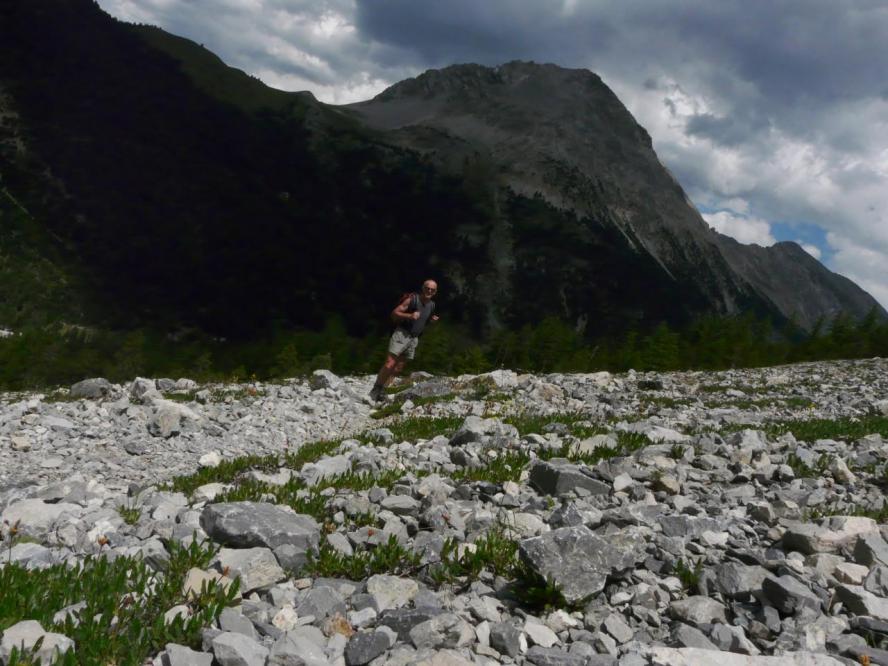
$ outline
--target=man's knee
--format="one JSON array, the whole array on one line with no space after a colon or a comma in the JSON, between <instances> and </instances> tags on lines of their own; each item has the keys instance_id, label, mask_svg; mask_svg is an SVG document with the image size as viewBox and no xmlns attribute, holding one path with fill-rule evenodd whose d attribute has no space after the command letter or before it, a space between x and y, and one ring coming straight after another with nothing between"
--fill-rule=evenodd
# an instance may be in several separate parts
<instances>
[{"instance_id":1,"label":"man's knee","mask_svg":"<svg viewBox=\"0 0 888 666\"><path fill-rule=\"evenodd\" d=\"M398 363L398 359L394 356L390 354L386 359L385 364L384 362L384 367L390 370L396 369Z\"/></svg>"}]
</instances>

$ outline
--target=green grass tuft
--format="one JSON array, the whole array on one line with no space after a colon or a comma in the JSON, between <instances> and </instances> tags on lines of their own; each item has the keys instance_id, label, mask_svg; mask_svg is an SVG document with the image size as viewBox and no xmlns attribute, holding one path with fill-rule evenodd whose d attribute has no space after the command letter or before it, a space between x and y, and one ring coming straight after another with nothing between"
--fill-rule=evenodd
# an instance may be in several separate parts
<instances>
[{"instance_id":1,"label":"green grass tuft","mask_svg":"<svg viewBox=\"0 0 888 666\"><path fill-rule=\"evenodd\" d=\"M189 496L200 486L210 483L231 483L239 474L254 469L265 471L273 471L279 468L279 457L275 455L260 456L256 455L250 455L222 461L218 466L203 468L191 474L176 477L158 487L162 490L184 493Z\"/></svg>"},{"instance_id":2,"label":"green grass tuft","mask_svg":"<svg viewBox=\"0 0 888 666\"><path fill-rule=\"evenodd\" d=\"M436 436L441 435L449 437L453 435L462 423L465 418L457 416L445 416L443 417L407 417L389 424L386 426L393 434L395 442L409 441L414 442L421 439L428 440Z\"/></svg>"},{"instance_id":3,"label":"green grass tuft","mask_svg":"<svg viewBox=\"0 0 888 666\"><path fill-rule=\"evenodd\" d=\"M130 506L124 505L119 505L117 508L118 513L127 525L135 525L139 521L142 512L141 508L131 505Z\"/></svg>"},{"instance_id":4,"label":"green grass tuft","mask_svg":"<svg viewBox=\"0 0 888 666\"><path fill-rule=\"evenodd\" d=\"M522 471L530 461L530 457L527 453L519 451L506 451L501 453L481 468L467 468L459 470L452 475L452 479L458 483L462 482L485 481L498 484L508 481L518 482Z\"/></svg>"},{"instance_id":5,"label":"green grass tuft","mask_svg":"<svg viewBox=\"0 0 888 666\"><path fill-rule=\"evenodd\" d=\"M672 570L673 574L681 581L683 589L687 592L695 595L699 589L699 584L703 569L703 565L702 560L691 567L683 560L677 560L673 565Z\"/></svg>"},{"instance_id":6,"label":"green grass tuft","mask_svg":"<svg viewBox=\"0 0 888 666\"><path fill-rule=\"evenodd\" d=\"M385 543L368 550L359 550L350 556L344 555L335 550L327 541L323 540L317 552L310 552L304 570L305 575L346 578L352 580L361 580L376 574L406 575L413 574L419 567L420 555L407 549L399 543L395 535L391 535Z\"/></svg>"},{"instance_id":7,"label":"green grass tuft","mask_svg":"<svg viewBox=\"0 0 888 666\"><path fill-rule=\"evenodd\" d=\"M515 426L521 435L534 434L543 434L547 426L555 424L564 424L576 437L587 437L601 432L600 428L591 428L584 423L588 420L588 415L578 412L563 412L543 415L525 412L504 418L504 422Z\"/></svg>"},{"instance_id":8,"label":"green grass tuft","mask_svg":"<svg viewBox=\"0 0 888 666\"><path fill-rule=\"evenodd\" d=\"M879 434L884 438L888 438L888 417L884 416L871 415L860 418L819 419L784 421L768 424L765 429L768 434L775 437L790 431L797 440L811 442L821 439L830 439L852 441L873 434Z\"/></svg>"},{"instance_id":9,"label":"green grass tuft","mask_svg":"<svg viewBox=\"0 0 888 666\"><path fill-rule=\"evenodd\" d=\"M14 563L0 569L0 633L20 620L35 619L49 631L63 633L76 643L76 653L61 663L139 665L170 642L199 648L201 629L212 624L225 606L233 605L237 590L236 580L227 590L215 583L208 586L197 596L186 599L183 593L183 581L192 567L205 568L217 551L213 546L194 542L186 547L174 542L166 543L170 558L163 573L154 572L139 557L89 558L72 568L62 564L43 569L28 570ZM165 625L163 614L172 607L187 602L193 614L187 619L179 618ZM54 624L53 616L61 608L84 601L87 605L75 618L70 615L62 622ZM17 656L15 661L21 664L29 662Z\"/></svg>"},{"instance_id":10,"label":"green grass tuft","mask_svg":"<svg viewBox=\"0 0 888 666\"><path fill-rule=\"evenodd\" d=\"M522 606L538 613L548 612L555 609L576 610L580 604L569 604L564 597L559 586L553 581L545 578L533 570L525 562L519 562L513 571L514 579L513 586L516 598Z\"/></svg>"},{"instance_id":11,"label":"green grass tuft","mask_svg":"<svg viewBox=\"0 0 888 666\"><path fill-rule=\"evenodd\" d=\"M817 478L821 477L825 474L829 467L831 460L830 456L823 454L819 456L813 468L801 460L799 456L795 453L790 453L787 457L786 464L792 468L796 477Z\"/></svg>"},{"instance_id":12,"label":"green grass tuft","mask_svg":"<svg viewBox=\"0 0 888 666\"><path fill-rule=\"evenodd\" d=\"M392 415L400 413L401 410L407 399L397 399L377 409L369 415L374 419L380 420ZM418 407L443 402L447 402L456 399L456 394L451 393L439 396L419 397L409 398L413 405Z\"/></svg>"},{"instance_id":13,"label":"green grass tuft","mask_svg":"<svg viewBox=\"0 0 888 666\"><path fill-rule=\"evenodd\" d=\"M290 469L300 470L305 463L314 462L325 456L332 455L338 448L341 444L341 440L322 440L304 444L294 451L287 453L284 457L284 465Z\"/></svg>"},{"instance_id":14,"label":"green grass tuft","mask_svg":"<svg viewBox=\"0 0 888 666\"><path fill-rule=\"evenodd\" d=\"M507 536L505 527L499 526L478 539L460 554L460 542L447 538L441 551L440 560L429 567L429 577L437 585L462 583L464 587L478 579L484 571L494 576L514 577L518 563L517 552L519 543Z\"/></svg>"}]
</instances>

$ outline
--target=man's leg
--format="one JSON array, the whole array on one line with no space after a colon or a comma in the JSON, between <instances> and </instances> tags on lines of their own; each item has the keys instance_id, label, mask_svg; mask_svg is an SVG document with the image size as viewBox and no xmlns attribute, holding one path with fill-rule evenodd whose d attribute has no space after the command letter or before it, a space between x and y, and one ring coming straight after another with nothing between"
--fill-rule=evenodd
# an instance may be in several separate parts
<instances>
[{"instance_id":1,"label":"man's leg","mask_svg":"<svg viewBox=\"0 0 888 666\"><path fill-rule=\"evenodd\" d=\"M379 372L375 383L371 391L371 397L378 400L381 396L385 387L396 373L396 369L398 365L399 359L390 352Z\"/></svg>"},{"instance_id":2,"label":"man's leg","mask_svg":"<svg viewBox=\"0 0 888 666\"><path fill-rule=\"evenodd\" d=\"M395 364L394 368L388 380L389 381L393 378L400 375L403 371L406 364L408 360L406 357L398 357Z\"/></svg>"}]
</instances>

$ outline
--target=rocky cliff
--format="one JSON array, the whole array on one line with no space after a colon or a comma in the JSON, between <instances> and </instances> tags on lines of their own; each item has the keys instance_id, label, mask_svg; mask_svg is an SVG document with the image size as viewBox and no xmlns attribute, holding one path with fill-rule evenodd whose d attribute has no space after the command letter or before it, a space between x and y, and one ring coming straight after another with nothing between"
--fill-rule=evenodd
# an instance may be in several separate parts
<instances>
[{"instance_id":1,"label":"rocky cliff","mask_svg":"<svg viewBox=\"0 0 888 666\"><path fill-rule=\"evenodd\" d=\"M714 310L733 314L747 307L771 307L809 328L818 318L846 311L860 318L873 308L885 313L871 297L844 278L833 274L793 243L782 243L770 248L742 245L711 230L654 152L650 137L612 92L593 72L522 62L513 62L494 68L466 64L428 72L395 85L369 101L347 107L370 126L382 130L391 141L433 156L440 163L465 174L467 162L485 163L490 180L497 188L495 199L507 192L530 198L540 198L559 210L570 212L588 229L616 228L634 253L651 256L670 280L694 282ZM499 220L504 230L494 241L506 246L511 238L509 219ZM601 279L593 270L587 279Z\"/></svg>"}]
</instances>

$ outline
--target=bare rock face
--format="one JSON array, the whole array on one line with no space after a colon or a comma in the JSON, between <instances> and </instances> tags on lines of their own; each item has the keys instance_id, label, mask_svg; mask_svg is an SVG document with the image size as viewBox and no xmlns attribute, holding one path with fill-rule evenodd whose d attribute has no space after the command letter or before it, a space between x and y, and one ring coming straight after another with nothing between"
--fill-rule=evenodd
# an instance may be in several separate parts
<instances>
[{"instance_id":1,"label":"bare rock face","mask_svg":"<svg viewBox=\"0 0 888 666\"><path fill-rule=\"evenodd\" d=\"M649 260L677 290L683 282L714 311L733 313L755 303L811 328L819 317L841 310L862 318L871 308L888 317L878 302L852 282L830 271L793 242L783 242L767 248L739 243L710 229L654 152L650 136L599 77L590 71L515 61L494 68L471 64L430 71L396 84L373 99L346 107L374 129L386 130L390 141L432 155L445 165L463 165L466 158L490 162L499 175L488 185L493 192L498 186L521 196L540 196L551 206L587 219L582 232L588 237L603 230L618 230L622 241ZM492 256L502 256L501 266L480 277L497 283L499 300L505 302L520 278L502 267L522 263L522 235L505 226L488 240ZM559 256L577 257L571 268L585 269L581 259L594 251L575 234ZM592 312L581 289L571 286L568 307L576 319ZM556 227L547 230L547 243L557 243L562 230ZM558 280L559 265L550 270Z\"/></svg>"}]
</instances>

